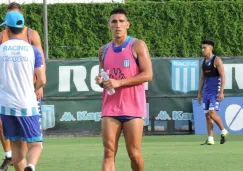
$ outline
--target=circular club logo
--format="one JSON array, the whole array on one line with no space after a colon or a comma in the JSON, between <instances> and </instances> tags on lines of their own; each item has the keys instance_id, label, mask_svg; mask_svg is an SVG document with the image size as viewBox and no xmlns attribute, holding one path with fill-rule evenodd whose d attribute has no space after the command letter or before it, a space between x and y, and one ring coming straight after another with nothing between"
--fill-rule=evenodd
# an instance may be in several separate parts
<instances>
[{"instance_id":1,"label":"circular club logo","mask_svg":"<svg viewBox=\"0 0 243 171\"><path fill-rule=\"evenodd\" d=\"M231 104L233 105L228 106L225 112L225 120L228 127L233 131L240 131L243 127L243 110L240 105L236 104Z\"/></svg>"}]
</instances>

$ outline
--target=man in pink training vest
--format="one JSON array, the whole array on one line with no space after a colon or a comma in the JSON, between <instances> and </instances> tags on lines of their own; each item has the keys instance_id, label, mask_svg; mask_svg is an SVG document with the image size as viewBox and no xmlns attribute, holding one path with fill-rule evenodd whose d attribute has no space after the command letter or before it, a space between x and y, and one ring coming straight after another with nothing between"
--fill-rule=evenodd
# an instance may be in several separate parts
<instances>
[{"instance_id":1,"label":"man in pink training vest","mask_svg":"<svg viewBox=\"0 0 243 171\"><path fill-rule=\"evenodd\" d=\"M130 24L127 18L127 14L125 10L121 8L118 8L111 11L110 15L109 28L111 31L113 40L104 47L99 49L100 68L104 68L105 71L109 70L109 75L110 79L103 81L100 73L96 78L96 83L104 88L103 94L102 117L102 134L104 150L104 156L102 170L105 171L115 171L115 157L118 147L118 143L121 132L123 130L128 154L131 161L131 167L133 171L144 171L144 162L141 153L141 143L143 131L144 119L146 115L146 100L144 83L152 80L153 74L151 61L148 49L144 41L133 38L127 35L127 29L129 28ZM115 88L115 94L109 96L106 91L106 90Z\"/></svg>"}]
</instances>

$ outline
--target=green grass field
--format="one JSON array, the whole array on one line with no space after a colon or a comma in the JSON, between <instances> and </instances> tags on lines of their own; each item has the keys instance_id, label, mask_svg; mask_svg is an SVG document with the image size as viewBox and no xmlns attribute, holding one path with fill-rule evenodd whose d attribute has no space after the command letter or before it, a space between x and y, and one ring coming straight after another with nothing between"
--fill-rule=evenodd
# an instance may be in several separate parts
<instances>
[{"instance_id":1,"label":"green grass field","mask_svg":"<svg viewBox=\"0 0 243 171\"><path fill-rule=\"evenodd\" d=\"M243 135L229 135L227 144L222 145L219 144L219 136L216 136L216 144L213 146L200 146L200 143L205 140L206 136L188 135L179 135L175 136L144 136L142 150L145 162L145 171L243 171ZM43 155L36 169L38 171L65 171L69 170L76 171L101 171L101 166L103 151L101 137L86 137L72 138L68 138L45 138ZM119 148L116 160L116 167L117 171L130 171L129 160L126 151L123 137L120 138ZM13 171L14 169L10 167L9 171Z\"/></svg>"}]
</instances>

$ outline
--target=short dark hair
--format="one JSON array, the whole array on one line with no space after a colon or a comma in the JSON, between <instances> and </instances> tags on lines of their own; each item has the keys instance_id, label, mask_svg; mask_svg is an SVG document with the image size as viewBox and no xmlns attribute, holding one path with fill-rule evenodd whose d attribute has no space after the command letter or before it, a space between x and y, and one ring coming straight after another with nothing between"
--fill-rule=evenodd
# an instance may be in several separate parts
<instances>
[{"instance_id":1,"label":"short dark hair","mask_svg":"<svg viewBox=\"0 0 243 171\"><path fill-rule=\"evenodd\" d=\"M117 8L113 9L110 13L110 16L114 14L124 14L127 18L127 11L126 13L125 9L121 8Z\"/></svg>"},{"instance_id":2,"label":"short dark hair","mask_svg":"<svg viewBox=\"0 0 243 171\"><path fill-rule=\"evenodd\" d=\"M13 34L18 34L22 33L23 29L23 28L9 27L8 27Z\"/></svg>"},{"instance_id":3,"label":"short dark hair","mask_svg":"<svg viewBox=\"0 0 243 171\"><path fill-rule=\"evenodd\" d=\"M205 44L210 45L214 47L214 43L213 40L204 40L200 43L203 44Z\"/></svg>"},{"instance_id":4,"label":"short dark hair","mask_svg":"<svg viewBox=\"0 0 243 171\"><path fill-rule=\"evenodd\" d=\"M19 3L13 2L8 5L8 10L19 9L21 12L22 10L22 9Z\"/></svg>"}]
</instances>

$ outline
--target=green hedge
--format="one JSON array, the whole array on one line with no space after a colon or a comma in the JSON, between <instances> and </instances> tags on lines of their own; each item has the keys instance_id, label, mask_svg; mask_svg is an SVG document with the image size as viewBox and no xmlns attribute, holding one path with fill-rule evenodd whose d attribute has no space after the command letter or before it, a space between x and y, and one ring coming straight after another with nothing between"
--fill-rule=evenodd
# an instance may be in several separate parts
<instances>
[{"instance_id":1,"label":"green hedge","mask_svg":"<svg viewBox=\"0 0 243 171\"><path fill-rule=\"evenodd\" d=\"M203 1L207 2L220 1L243 1L241 0L125 0L125 3L132 3L137 2L135 3L140 2L179 2L177 1L184 2L192 2Z\"/></svg>"},{"instance_id":2,"label":"green hedge","mask_svg":"<svg viewBox=\"0 0 243 171\"><path fill-rule=\"evenodd\" d=\"M105 4L60 4L48 5L49 41L49 58L73 58L96 57L98 48L109 41L112 38L107 26L109 19L109 14L112 9L116 7L124 7L129 13L129 19L131 22L131 26L129 30L129 34L145 41L149 48L151 56L156 57L196 57L201 56L201 40L206 38L214 40L216 44L215 53L221 56L243 56L243 2L152 2L148 3ZM27 21L27 25L34 29L38 30L43 40L42 16L42 5L23 5L23 10ZM6 6L2 5L0 8L0 20L3 20Z\"/></svg>"}]
</instances>

